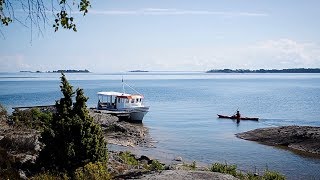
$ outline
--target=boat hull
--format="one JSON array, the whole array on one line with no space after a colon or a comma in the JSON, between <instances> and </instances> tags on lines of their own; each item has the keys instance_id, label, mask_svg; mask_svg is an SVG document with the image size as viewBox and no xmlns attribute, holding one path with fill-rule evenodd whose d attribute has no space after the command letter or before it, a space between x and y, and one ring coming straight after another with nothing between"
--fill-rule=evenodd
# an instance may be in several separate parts
<instances>
[{"instance_id":1,"label":"boat hull","mask_svg":"<svg viewBox=\"0 0 320 180\"><path fill-rule=\"evenodd\" d=\"M142 122L143 119L146 114L148 113L149 107L137 107L129 110L130 114L129 120L133 122Z\"/></svg>"},{"instance_id":2,"label":"boat hull","mask_svg":"<svg viewBox=\"0 0 320 180\"><path fill-rule=\"evenodd\" d=\"M235 116L231 116L219 115L218 113L218 116L219 118L230 119L236 120L238 118ZM257 121L260 119L258 118L244 117L240 117L240 120L248 120Z\"/></svg>"}]
</instances>

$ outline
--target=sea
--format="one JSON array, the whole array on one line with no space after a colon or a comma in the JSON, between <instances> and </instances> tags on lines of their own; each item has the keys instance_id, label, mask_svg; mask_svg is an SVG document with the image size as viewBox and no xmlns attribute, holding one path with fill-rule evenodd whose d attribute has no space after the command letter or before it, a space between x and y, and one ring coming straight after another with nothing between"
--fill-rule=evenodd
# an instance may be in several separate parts
<instances>
[{"instance_id":1,"label":"sea","mask_svg":"<svg viewBox=\"0 0 320 180\"><path fill-rule=\"evenodd\" d=\"M209 165L216 162L231 164L236 164L239 170L243 171L260 172L266 170L278 171L291 179L320 179L320 158L312 155L291 151L285 148L264 145L256 142L248 141L237 138L234 134L260 128L293 125L320 126L320 74L236 74L193 72L127 72L123 73L70 73L65 75L74 88L83 88L85 93L89 98L87 107L95 107L98 101L96 93L100 91L122 91L122 79L145 97L145 103L150 106L150 110L140 125L149 128L149 135L152 140L154 147L139 147L131 148L132 151L165 161L171 161L176 157L182 157L183 161L190 162L196 161L197 165ZM62 96L60 89L60 74L54 73L34 73L0 73L0 103L6 107L8 112L12 112L12 107L20 106L51 105ZM217 114L233 115L237 109L244 116L261 118L258 122L250 121L242 121L238 124L232 120L217 118ZM125 147L119 147L110 144L108 149L120 149ZM125 92L132 93L131 88L126 88Z\"/></svg>"}]
</instances>

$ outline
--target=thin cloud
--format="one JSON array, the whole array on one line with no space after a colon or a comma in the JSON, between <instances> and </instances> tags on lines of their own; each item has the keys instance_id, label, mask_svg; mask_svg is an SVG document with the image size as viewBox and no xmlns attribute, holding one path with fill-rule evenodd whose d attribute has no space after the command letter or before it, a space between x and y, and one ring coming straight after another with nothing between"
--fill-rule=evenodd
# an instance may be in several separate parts
<instances>
[{"instance_id":1,"label":"thin cloud","mask_svg":"<svg viewBox=\"0 0 320 180\"><path fill-rule=\"evenodd\" d=\"M242 17L240 16L246 17L244 16L251 17L265 17L270 15L266 13L252 12L243 12L223 11L219 11L197 10L185 10L177 9L155 8L143 8L145 9L127 10L97 10L91 9L89 10L89 14L100 15L157 15L161 16L186 15L211 15L215 16L236 17ZM55 14L61 12L59 11L53 11L45 10L44 13L49 14ZM18 9L14 11L20 13L26 13L26 10L20 9ZM72 14L83 14L83 12L76 11L72 11L71 15ZM30 11L33 13L37 13L37 11Z\"/></svg>"},{"instance_id":2,"label":"thin cloud","mask_svg":"<svg viewBox=\"0 0 320 180\"><path fill-rule=\"evenodd\" d=\"M188 10L172 9L152 8L144 8L146 9L128 10L90 10L91 15L92 14L101 15L209 15L226 16L230 17L247 16L257 17L258 16L268 16L270 15L265 13L247 12L237 12L221 11L217 11L197 10Z\"/></svg>"}]
</instances>

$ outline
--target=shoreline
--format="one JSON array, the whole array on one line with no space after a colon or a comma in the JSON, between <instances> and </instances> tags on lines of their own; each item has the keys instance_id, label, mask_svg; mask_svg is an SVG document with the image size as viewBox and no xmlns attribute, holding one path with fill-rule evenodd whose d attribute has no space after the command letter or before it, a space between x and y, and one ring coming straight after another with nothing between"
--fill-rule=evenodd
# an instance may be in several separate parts
<instances>
[{"instance_id":1,"label":"shoreline","mask_svg":"<svg viewBox=\"0 0 320 180\"><path fill-rule=\"evenodd\" d=\"M204 167L200 165L187 163L181 159L175 159L175 163L163 163L162 161L155 158L151 158L142 154L138 155L129 151L116 151L108 150L108 161L107 165L109 174L116 179L170 179L174 180L181 179L202 179L204 177L208 179L217 179L234 180L238 178L228 174L210 171L209 167ZM40 131L24 127L17 127L7 124L7 117L0 116L0 165L7 164L12 164L22 168L16 169L16 175L21 179L27 179L33 176L34 174L30 174L29 167L33 168L31 164L35 164L42 145L39 141L40 135ZM138 124L132 124L128 122L120 121L117 117L107 114L97 113L90 111L90 114L97 123L101 125L103 132L108 134L111 132L112 135L106 135L105 139L108 143L119 144L124 147L135 147L137 146L150 148L149 144L151 139L148 134L148 129ZM3 172L0 168L0 174ZM107 127L113 127L111 129Z\"/></svg>"},{"instance_id":2,"label":"shoreline","mask_svg":"<svg viewBox=\"0 0 320 180\"><path fill-rule=\"evenodd\" d=\"M178 179L184 177L191 179L195 179L203 177L226 179L236 179L237 175L232 176L215 172L211 172L212 164L207 164L205 165L200 162L191 162L186 158L175 155L171 160L165 162L156 154L131 151L130 148L135 149L136 147L149 148L154 148L153 141L149 134L148 128L143 126L143 124L134 124L124 121L119 120L117 117L105 113L89 110L90 114L93 118L95 122L101 126L105 139L108 144L114 144L118 146L124 147L123 150L108 150L109 158L108 166L114 177L124 178L153 179L169 178ZM0 128L0 144L4 137L13 147L17 147L16 152L6 148L1 151L6 150L5 155L11 158L17 159L22 164L36 162L37 154L40 150L41 145L38 140L41 132L32 130L26 134L26 128L18 129L5 123ZM163 170L159 171L152 171L141 168L143 163L148 168L152 167L152 162L155 162L162 164ZM131 157L140 164L133 166L127 164L120 159L124 153L126 157ZM27 145L28 149L21 149L19 145ZM226 165L226 163L219 163L222 165ZM241 172L248 172L246 171L237 170ZM233 166L231 163L229 166Z\"/></svg>"},{"instance_id":3,"label":"shoreline","mask_svg":"<svg viewBox=\"0 0 320 180\"><path fill-rule=\"evenodd\" d=\"M278 127L274 127L262 128L240 133L235 134L238 138L251 141L255 141L266 145L275 146L282 148L285 148L296 153L300 155L304 155L312 157L314 156L320 158L320 127L308 126L282 126Z\"/></svg>"}]
</instances>

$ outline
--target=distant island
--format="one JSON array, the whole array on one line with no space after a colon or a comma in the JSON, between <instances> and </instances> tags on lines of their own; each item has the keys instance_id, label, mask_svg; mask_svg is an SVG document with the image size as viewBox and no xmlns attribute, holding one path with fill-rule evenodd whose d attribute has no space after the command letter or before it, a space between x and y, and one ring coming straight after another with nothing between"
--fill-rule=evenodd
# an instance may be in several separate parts
<instances>
[{"instance_id":1,"label":"distant island","mask_svg":"<svg viewBox=\"0 0 320 180\"><path fill-rule=\"evenodd\" d=\"M133 70L131 71L128 72L148 72L150 71L142 70Z\"/></svg>"},{"instance_id":2,"label":"distant island","mask_svg":"<svg viewBox=\"0 0 320 180\"><path fill-rule=\"evenodd\" d=\"M86 69L84 70L58 70L50 72L48 73L63 73L61 72L66 73L90 73L90 71Z\"/></svg>"},{"instance_id":3,"label":"distant island","mask_svg":"<svg viewBox=\"0 0 320 180\"><path fill-rule=\"evenodd\" d=\"M36 72L30 71L19 71L25 73L27 72L30 73L63 73L61 72L66 73L90 73L90 71L86 69L84 70L75 70L71 69L73 70L61 70L45 71L46 72L38 71L34 71Z\"/></svg>"},{"instance_id":4,"label":"distant island","mask_svg":"<svg viewBox=\"0 0 320 180\"><path fill-rule=\"evenodd\" d=\"M270 69L272 70L264 69L255 70L243 69L234 69L236 70L228 69L215 69L207 71L206 73L320 73L320 68L294 68L292 69L280 69L282 70L276 69Z\"/></svg>"}]
</instances>

